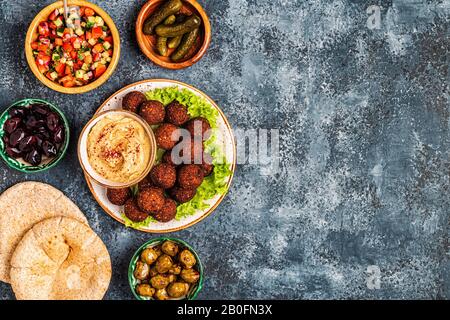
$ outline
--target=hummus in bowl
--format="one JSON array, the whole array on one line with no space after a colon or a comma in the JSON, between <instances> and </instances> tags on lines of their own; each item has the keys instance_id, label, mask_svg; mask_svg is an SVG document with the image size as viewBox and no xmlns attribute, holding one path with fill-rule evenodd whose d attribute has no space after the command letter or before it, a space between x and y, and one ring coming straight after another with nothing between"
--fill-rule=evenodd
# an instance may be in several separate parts
<instances>
[{"instance_id":1,"label":"hummus in bowl","mask_svg":"<svg viewBox=\"0 0 450 320\"><path fill-rule=\"evenodd\" d=\"M118 110L111 110L99 114L89 121L84 128L80 136L78 147L78 152L80 163L84 171L93 179L102 185L111 188L122 188L131 186L137 183L147 175L154 163L156 155L156 144L153 132L149 125L137 115L128 111Z\"/></svg>"}]
</instances>

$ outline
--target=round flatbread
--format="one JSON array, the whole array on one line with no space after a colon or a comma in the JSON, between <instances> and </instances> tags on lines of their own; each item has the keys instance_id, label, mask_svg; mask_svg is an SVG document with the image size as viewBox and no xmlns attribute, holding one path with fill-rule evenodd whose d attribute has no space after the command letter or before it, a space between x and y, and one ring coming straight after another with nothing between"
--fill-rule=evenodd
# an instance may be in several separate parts
<instances>
[{"instance_id":1,"label":"round flatbread","mask_svg":"<svg viewBox=\"0 0 450 320\"><path fill-rule=\"evenodd\" d=\"M74 219L63 217L58 217L45 220L33 226L25 235L18 245L11 259L11 285L17 299L22 300L97 300L102 299L109 285L111 274L111 265L109 253L101 239L86 225Z\"/></svg>"},{"instance_id":2,"label":"round flatbread","mask_svg":"<svg viewBox=\"0 0 450 320\"><path fill-rule=\"evenodd\" d=\"M59 216L65 216L73 218L87 224L86 218L77 206L59 190L47 184L36 182L26 182L17 184L3 192L0 197L0 281L9 282L10 266L10 259L17 245L27 231L35 224L46 219Z\"/></svg>"}]
</instances>

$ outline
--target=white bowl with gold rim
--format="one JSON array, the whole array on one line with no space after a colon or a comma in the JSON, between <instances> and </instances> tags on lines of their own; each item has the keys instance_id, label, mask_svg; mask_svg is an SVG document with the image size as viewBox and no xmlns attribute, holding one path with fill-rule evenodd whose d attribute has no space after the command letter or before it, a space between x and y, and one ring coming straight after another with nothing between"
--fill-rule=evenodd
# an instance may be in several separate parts
<instances>
[{"instance_id":1,"label":"white bowl with gold rim","mask_svg":"<svg viewBox=\"0 0 450 320\"><path fill-rule=\"evenodd\" d=\"M155 137L153 131L146 121L136 114L125 110L108 110L95 115L84 127L80 135L78 143L78 155L80 164L84 172L101 186L109 188L123 188L130 187L136 184L146 177L155 162L157 149ZM142 150L144 159L142 165L138 166L143 167L130 177L117 179L108 178L105 174L101 174L94 164L94 156L89 154L89 140L96 125L100 125L101 121L107 120L113 122L118 119L127 119L134 120L137 124L141 126L144 131L145 138L148 142L148 146ZM126 158L121 153L119 157ZM147 142L142 145L145 146ZM112 168L111 170L116 170Z\"/></svg>"}]
</instances>

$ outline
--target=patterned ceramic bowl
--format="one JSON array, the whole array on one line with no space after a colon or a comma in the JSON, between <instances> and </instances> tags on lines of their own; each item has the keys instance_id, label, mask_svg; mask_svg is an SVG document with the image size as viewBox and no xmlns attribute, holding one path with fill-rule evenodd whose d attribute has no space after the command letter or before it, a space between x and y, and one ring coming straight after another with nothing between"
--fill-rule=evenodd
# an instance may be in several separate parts
<instances>
[{"instance_id":1,"label":"patterned ceramic bowl","mask_svg":"<svg viewBox=\"0 0 450 320\"><path fill-rule=\"evenodd\" d=\"M143 250L147 248L156 246L168 240L177 243L181 247L189 250L193 253L195 257L197 262L194 268L200 273L200 277L197 283L191 287L186 297L180 299L190 300L194 300L202 289L204 278L204 273L203 266L198 255L194 249L190 245L183 241L179 239L167 237L158 237L150 240L143 244L134 254L130 262L128 270L128 277L131 291L137 300L154 300L153 298L147 297L143 297L137 294L135 288L137 284L139 284L138 280L134 276L134 271L138 260ZM171 299L174 300L179 300L177 299Z\"/></svg>"},{"instance_id":2,"label":"patterned ceramic bowl","mask_svg":"<svg viewBox=\"0 0 450 320\"><path fill-rule=\"evenodd\" d=\"M70 138L70 133L69 124L63 113L54 105L47 101L39 99L30 99L21 100L14 103L3 112L0 117L0 156L7 164L11 168L26 173L35 173L47 170L57 165L64 156L67 150ZM11 108L19 106L26 106L34 103L38 103L46 105L53 111L58 114L63 122L65 130L65 139L60 148L57 155L55 157L43 160L41 164L37 166L33 166L26 162L21 158L15 159L6 154L5 149L5 144L3 140L3 137L5 133L3 129L5 123L10 117L8 112Z\"/></svg>"}]
</instances>

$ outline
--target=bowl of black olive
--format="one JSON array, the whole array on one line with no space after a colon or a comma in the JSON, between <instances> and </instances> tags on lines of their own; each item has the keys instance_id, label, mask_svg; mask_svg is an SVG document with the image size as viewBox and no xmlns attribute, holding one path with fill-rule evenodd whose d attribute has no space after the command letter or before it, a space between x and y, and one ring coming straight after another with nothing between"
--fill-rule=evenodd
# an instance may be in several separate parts
<instances>
[{"instance_id":1,"label":"bowl of black olive","mask_svg":"<svg viewBox=\"0 0 450 320\"><path fill-rule=\"evenodd\" d=\"M14 103L5 110L0 116L0 156L6 162L9 167L25 173L40 172L47 170L53 167L62 159L66 152L69 140L69 124L63 113L54 105L42 99L24 99Z\"/></svg>"},{"instance_id":2,"label":"bowl of black olive","mask_svg":"<svg viewBox=\"0 0 450 320\"><path fill-rule=\"evenodd\" d=\"M131 260L128 271L128 277L131 290L136 299L141 300L194 300L202 288L203 282L203 267L197 254L190 245L183 241L175 238L162 237L150 240L145 243L136 251Z\"/></svg>"}]
</instances>

